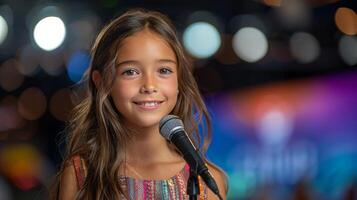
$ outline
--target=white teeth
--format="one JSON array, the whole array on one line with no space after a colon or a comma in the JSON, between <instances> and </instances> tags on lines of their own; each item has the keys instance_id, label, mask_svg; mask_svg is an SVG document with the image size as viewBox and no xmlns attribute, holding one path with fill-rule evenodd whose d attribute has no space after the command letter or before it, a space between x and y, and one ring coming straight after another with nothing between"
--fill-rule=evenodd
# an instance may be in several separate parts
<instances>
[{"instance_id":1,"label":"white teeth","mask_svg":"<svg viewBox=\"0 0 357 200\"><path fill-rule=\"evenodd\" d=\"M158 102L148 102L143 104L145 105L143 106L152 107L158 104L156 103Z\"/></svg>"},{"instance_id":2,"label":"white teeth","mask_svg":"<svg viewBox=\"0 0 357 200\"><path fill-rule=\"evenodd\" d=\"M143 103L139 103L139 104L144 106L147 107L153 107L158 105L160 103L158 102L141 102Z\"/></svg>"}]
</instances>

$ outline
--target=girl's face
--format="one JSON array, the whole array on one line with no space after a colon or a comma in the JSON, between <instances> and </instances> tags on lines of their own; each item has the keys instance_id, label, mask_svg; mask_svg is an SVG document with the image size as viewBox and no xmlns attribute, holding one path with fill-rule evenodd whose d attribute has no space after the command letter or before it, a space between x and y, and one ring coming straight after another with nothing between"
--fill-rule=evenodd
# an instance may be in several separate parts
<instances>
[{"instance_id":1,"label":"girl's face","mask_svg":"<svg viewBox=\"0 0 357 200\"><path fill-rule=\"evenodd\" d=\"M178 92L177 60L175 53L167 42L157 34L146 29L126 38L122 42L118 51L118 55L116 75L111 93L115 106L124 118L125 124L140 128L157 126L162 117L170 113L176 104Z\"/></svg>"}]
</instances>

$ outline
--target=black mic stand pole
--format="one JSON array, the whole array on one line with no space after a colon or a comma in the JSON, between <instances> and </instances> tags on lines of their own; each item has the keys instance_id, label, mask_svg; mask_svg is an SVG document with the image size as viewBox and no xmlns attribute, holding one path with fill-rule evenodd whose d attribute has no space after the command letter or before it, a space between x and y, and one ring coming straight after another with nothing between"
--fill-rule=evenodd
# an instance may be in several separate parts
<instances>
[{"instance_id":1,"label":"black mic stand pole","mask_svg":"<svg viewBox=\"0 0 357 200\"><path fill-rule=\"evenodd\" d=\"M187 193L189 196L189 200L197 200L197 195L201 194L200 193L200 190L199 185L197 173L197 167L194 168L190 166L190 173L189 178L187 182Z\"/></svg>"}]
</instances>

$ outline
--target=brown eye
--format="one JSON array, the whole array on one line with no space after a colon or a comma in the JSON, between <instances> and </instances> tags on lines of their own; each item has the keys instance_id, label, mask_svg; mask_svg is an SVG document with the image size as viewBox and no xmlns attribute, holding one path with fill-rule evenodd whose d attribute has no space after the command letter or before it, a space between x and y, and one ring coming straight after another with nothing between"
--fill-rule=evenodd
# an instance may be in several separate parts
<instances>
[{"instance_id":1,"label":"brown eye","mask_svg":"<svg viewBox=\"0 0 357 200\"><path fill-rule=\"evenodd\" d=\"M137 70L133 69L127 69L129 70L125 70L122 74L122 75L131 76L139 74L139 72Z\"/></svg>"},{"instance_id":2,"label":"brown eye","mask_svg":"<svg viewBox=\"0 0 357 200\"><path fill-rule=\"evenodd\" d=\"M161 73L159 74L165 74L163 75L171 74L173 71L171 69L167 68L160 68L159 72Z\"/></svg>"}]
</instances>

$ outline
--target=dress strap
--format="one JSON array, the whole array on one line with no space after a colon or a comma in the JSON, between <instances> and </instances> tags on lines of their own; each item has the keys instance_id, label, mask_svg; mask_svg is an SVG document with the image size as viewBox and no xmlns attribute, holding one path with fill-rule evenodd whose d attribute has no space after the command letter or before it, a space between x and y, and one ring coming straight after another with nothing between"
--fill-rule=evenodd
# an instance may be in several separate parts
<instances>
[{"instance_id":1,"label":"dress strap","mask_svg":"<svg viewBox=\"0 0 357 200\"><path fill-rule=\"evenodd\" d=\"M81 158L79 155L77 155L73 157L72 160L75 172L77 183L77 185L79 189L82 188L82 187L84 183L85 175L84 176L84 171Z\"/></svg>"}]
</instances>

